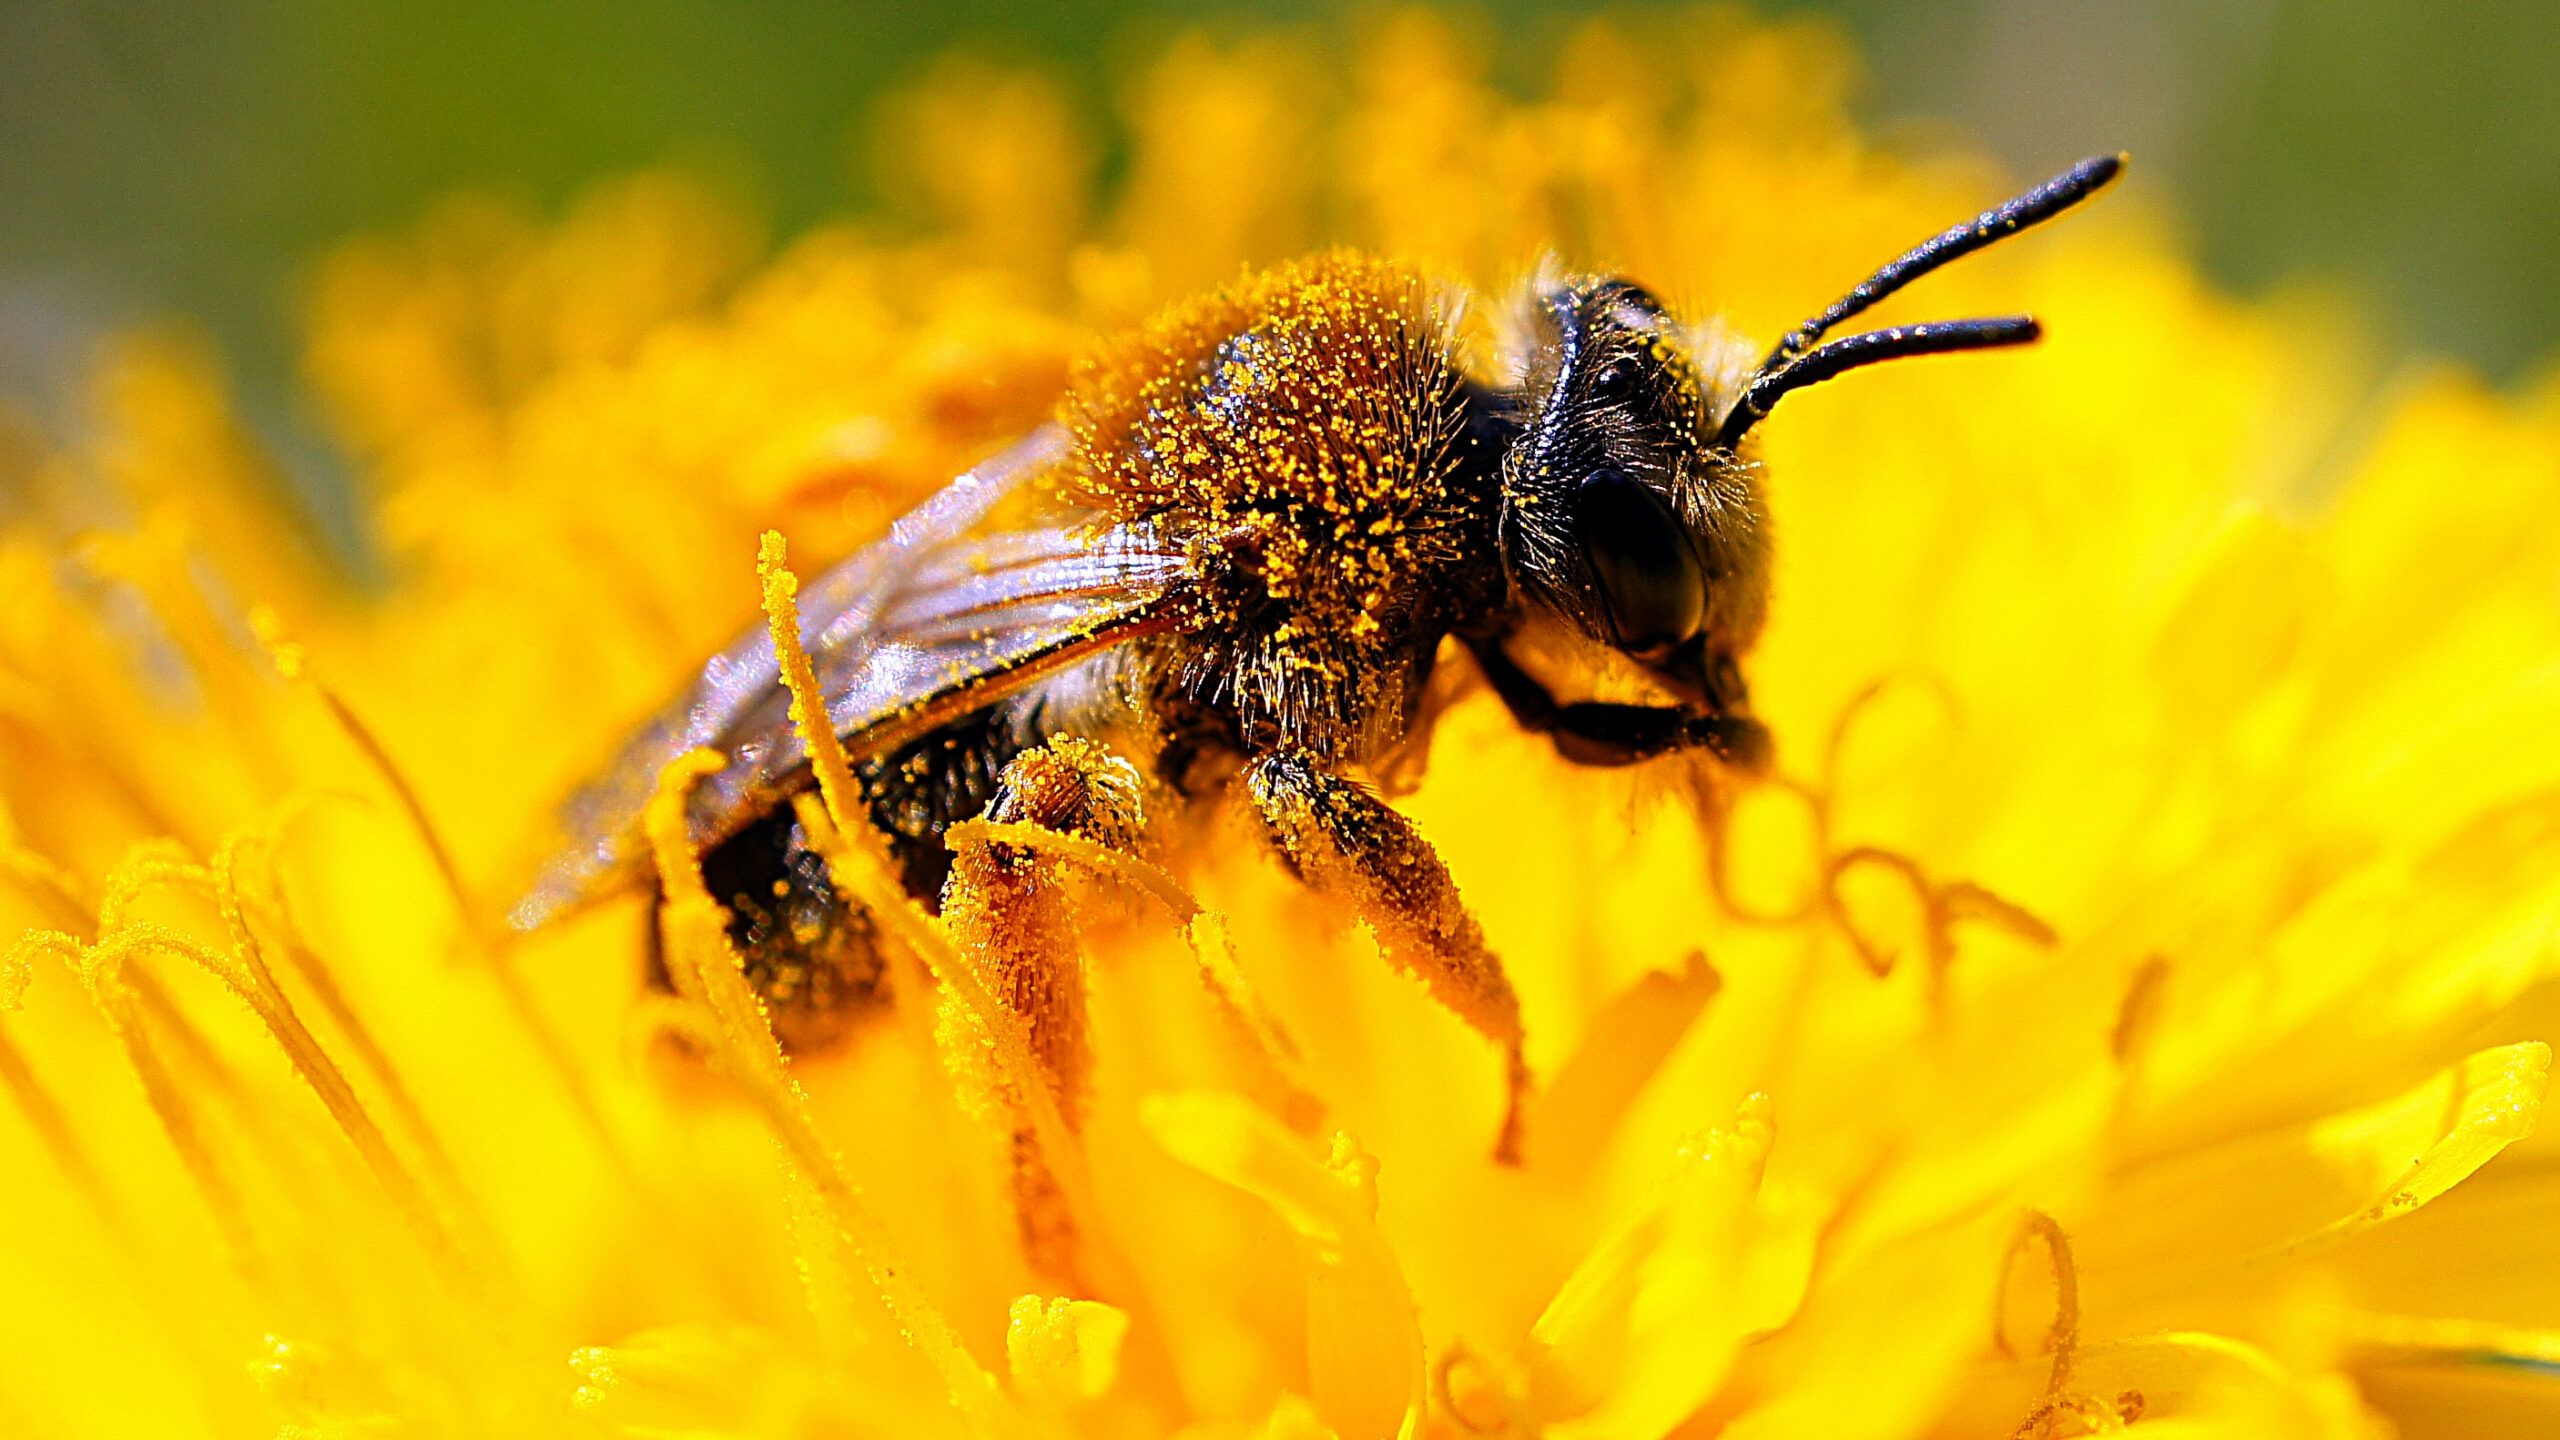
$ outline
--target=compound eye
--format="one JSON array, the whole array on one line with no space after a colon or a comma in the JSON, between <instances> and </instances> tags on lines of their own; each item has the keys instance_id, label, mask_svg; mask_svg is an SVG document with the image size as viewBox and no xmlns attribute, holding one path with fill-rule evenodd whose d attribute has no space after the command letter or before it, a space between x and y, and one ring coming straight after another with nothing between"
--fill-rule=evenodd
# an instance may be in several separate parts
<instances>
[{"instance_id":1,"label":"compound eye","mask_svg":"<svg viewBox=\"0 0 2560 1440\"><path fill-rule=\"evenodd\" d=\"M1641 377L1638 364L1633 358L1622 357L1612 360L1595 375L1589 390L1594 399L1611 404L1625 404L1637 395Z\"/></svg>"},{"instance_id":2,"label":"compound eye","mask_svg":"<svg viewBox=\"0 0 2560 1440\"><path fill-rule=\"evenodd\" d=\"M1619 470L1602 469L1589 476L1574 493L1572 509L1576 536L1598 582L1619 647L1643 658L1667 653L1696 634L1704 621L1706 585L1694 551L1669 505L1652 490Z\"/></svg>"}]
</instances>

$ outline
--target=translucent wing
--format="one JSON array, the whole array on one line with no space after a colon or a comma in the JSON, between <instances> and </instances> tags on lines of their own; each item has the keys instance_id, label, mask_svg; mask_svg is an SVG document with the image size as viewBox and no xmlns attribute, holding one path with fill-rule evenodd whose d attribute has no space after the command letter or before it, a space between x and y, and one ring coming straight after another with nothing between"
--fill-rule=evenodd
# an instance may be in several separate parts
<instances>
[{"instance_id":1,"label":"translucent wing","mask_svg":"<svg viewBox=\"0 0 2560 1440\"><path fill-rule=\"evenodd\" d=\"M836 732L856 758L894 748L1114 645L1168 625L1157 603L1180 563L1129 531L1095 532L1072 515L1046 517L1034 528L990 531L982 524L997 504L1064 456L1066 438L1052 426L954 481L896 522L887 536L805 586L801 595L802 640L812 657ZM789 702L769 635L759 626L706 663L691 689L635 735L601 777L571 797L559 816L565 843L509 917L518 929L532 929L642 870L638 821L664 766L690 749L709 748L729 755L729 765L696 788L688 820L697 846L723 839L777 798L807 785L807 756L789 720Z\"/></svg>"}]
</instances>

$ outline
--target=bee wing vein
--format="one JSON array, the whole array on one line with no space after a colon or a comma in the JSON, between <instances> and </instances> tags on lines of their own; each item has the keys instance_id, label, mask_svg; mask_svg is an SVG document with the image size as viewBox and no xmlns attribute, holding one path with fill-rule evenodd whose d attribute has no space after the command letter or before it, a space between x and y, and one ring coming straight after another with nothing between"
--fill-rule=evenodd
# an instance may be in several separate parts
<instances>
[{"instance_id":1,"label":"bee wing vein","mask_svg":"<svg viewBox=\"0 0 2560 1440\"><path fill-rule=\"evenodd\" d=\"M1082 516L1045 515L1031 529L982 530L997 505L1064 456L1067 439L1049 426L947 486L894 523L886 537L833 567L802 590L802 627L836 731L859 756L905 741L915 725L980 708L1083 656L1165 624L1154 603L1181 566L1137 530L1096 531ZM645 865L636 824L665 765L692 748L723 750L731 762L695 790L689 812L693 839L707 845L727 836L759 806L803 785L806 765L769 635L759 625L707 662L686 694L636 733L601 777L569 798L558 813L562 845L509 916L517 929L530 930L636 878Z\"/></svg>"}]
</instances>

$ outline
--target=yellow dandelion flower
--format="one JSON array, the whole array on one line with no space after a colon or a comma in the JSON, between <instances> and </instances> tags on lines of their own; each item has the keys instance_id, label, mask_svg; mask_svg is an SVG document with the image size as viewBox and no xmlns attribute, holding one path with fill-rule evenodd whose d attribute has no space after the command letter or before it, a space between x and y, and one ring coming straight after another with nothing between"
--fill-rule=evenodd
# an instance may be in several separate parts
<instances>
[{"instance_id":1,"label":"yellow dandelion flower","mask_svg":"<svg viewBox=\"0 0 2560 1440\"><path fill-rule=\"evenodd\" d=\"M309 374L361 475L389 579L360 590L304 543L205 355L166 333L131 336L99 360L93 435L27 460L0 554L0 916L23 937L0 960L0 1432L29 1435L1940 1436L2530 1434L2560 1428L2560 1168L2534 1132L2560 996L2560 397L2505 398L2445 369L2352 394L2330 335L2211 294L2132 201L1947 271L1890 317L2033 311L2050 337L2032 352L1906 366L1804 395L1760 431L1776 554L1767 627L1745 666L1776 751L1769 777L1700 806L1681 765L1573 768L1479 687L1435 692L1429 763L1390 777L1509 974L1531 1091L1519 1166L1495 1163L1505 1068L1485 1037L1385 963L1399 939L1323 906L1241 829L1206 826L1155 853L1129 842L1145 787L1102 750L1044 751L1061 802L964 826L973 906L910 907L838 774L793 812L888 935L885 995L832 1054L784 1054L701 873L683 797L717 756L668 768L645 826L666 901L611 900L520 938L504 924L552 808L705 655L757 623L796 636L785 555L832 558L1052 416L1079 354L1204 287L1337 241L1500 295L1550 253L1763 341L2000 187L1978 160L1879 154L1842 117L1851 63L1824 30L1710 15L1579 31L1543 98L1507 97L1442 21L1383 17L1337 63L1300 36L1180 40L1130 90L1131 163L1104 207L1079 182L1099 149L1036 74L937 70L883 132L934 227L912 240L825 229L764 260L755 228L680 176L629 179L547 225L474 199L328 259L312 297ZM1372 594L1381 567L1308 580ZM1348 476L1410 501L1409 475Z\"/></svg>"}]
</instances>

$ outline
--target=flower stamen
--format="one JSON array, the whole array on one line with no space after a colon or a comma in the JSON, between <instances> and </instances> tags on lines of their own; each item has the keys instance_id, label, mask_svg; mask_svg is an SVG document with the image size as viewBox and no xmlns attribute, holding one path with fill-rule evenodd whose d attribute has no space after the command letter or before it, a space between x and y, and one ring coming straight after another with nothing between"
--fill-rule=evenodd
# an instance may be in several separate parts
<instances>
[{"instance_id":1,"label":"flower stamen","mask_svg":"<svg viewBox=\"0 0 2560 1440\"><path fill-rule=\"evenodd\" d=\"M1880 979L1890 976L1900 956L1858 923L1844 892L1844 880L1859 869L1881 869L1902 883L1920 908L1919 924L1932 1010L1944 1014L1947 972L1957 952L1952 930L1959 921L1984 921L2041 949L2059 942L2052 927L2027 909L1973 881L1934 882L1916 858L1884 846L1862 845L1835 850L1834 827L1843 756L1857 723L1894 681L1889 676L1868 682L1843 705L1826 738L1817 782L1808 783L1777 776L1770 783L1801 800L1807 811L1818 874L1801 901L1791 909L1757 911L1734 895L1730 875L1730 802L1717 790L1713 776L1701 773L1693 787L1703 825L1709 885L1723 912L1743 924L1785 926L1819 916L1836 927L1871 974ZM1953 711L1957 703L1943 682L1931 680L1923 687Z\"/></svg>"},{"instance_id":2,"label":"flower stamen","mask_svg":"<svg viewBox=\"0 0 2560 1440\"><path fill-rule=\"evenodd\" d=\"M1741 924L1781 928L1799 924L1815 916L1822 907L1820 885L1807 884L1798 898L1782 909L1758 909L1735 892L1732 870L1734 800L1723 792L1719 781L1703 763L1693 778L1692 793L1707 859L1707 878L1711 894L1724 914ZM1771 775L1766 784L1801 801L1809 816L1817 855L1827 849L1828 820L1826 799L1818 789L1782 775Z\"/></svg>"},{"instance_id":3,"label":"flower stamen","mask_svg":"<svg viewBox=\"0 0 2560 1440\"><path fill-rule=\"evenodd\" d=\"M119 973L129 971L131 956L150 950L191 962L211 975L252 1011L316 1097L440 1269L464 1291L485 1293L480 1268L468 1262L425 1194L341 1070L309 1030L276 981L240 900L236 884L237 838L225 840L214 869L159 858L149 851L141 863L121 866L110 887L110 897L128 905L147 884L172 883L211 897L221 910L233 944L227 952L157 923L123 919L120 903L115 921L81 957L85 968L113 965Z\"/></svg>"},{"instance_id":4,"label":"flower stamen","mask_svg":"<svg viewBox=\"0 0 2560 1440\"><path fill-rule=\"evenodd\" d=\"M1906 883L1921 907L1923 944L1932 1010L1944 1013L1947 977L1958 950L1952 931L1958 922L1983 921L2039 948L2051 949L2060 939L2051 926L2027 910L1974 882L1959 880L1940 885L1932 882L1917 861L1899 852L1872 846L1857 846L1833 855L1826 866L1822 892L1827 912L1872 974L1880 979L1890 976L1899 956L1871 939L1855 921L1842 890L1842 878L1861 866L1881 868Z\"/></svg>"},{"instance_id":5,"label":"flower stamen","mask_svg":"<svg viewBox=\"0 0 2560 1440\"><path fill-rule=\"evenodd\" d=\"M289 810L259 832L226 838L212 866L225 916L244 935L251 914L278 938L282 954L382 1093L427 1167L492 1255L496 1253L494 1233L471 1196L439 1135L385 1050L345 996L326 960L302 937L272 863L278 835L297 815ZM262 882L256 891L243 892L239 882L240 853L255 852L262 862L256 871Z\"/></svg>"},{"instance_id":6,"label":"flower stamen","mask_svg":"<svg viewBox=\"0 0 2560 1440\"><path fill-rule=\"evenodd\" d=\"M954 824L944 840L957 853L998 843L1051 853L1153 898L1179 927L1198 967L1200 980L1247 1063L1257 1099L1298 1133L1312 1135L1320 1129L1325 1112L1322 1102L1297 1082L1292 1073L1300 1057L1296 1044L1236 962L1224 915L1205 907L1163 867L1086 838L1033 823L1001 821L983 817Z\"/></svg>"},{"instance_id":7,"label":"flower stamen","mask_svg":"<svg viewBox=\"0 0 2560 1440\"><path fill-rule=\"evenodd\" d=\"M68 1116L32 1069L25 1056L5 1032L0 1032L0 1085L4 1085L56 1165L94 1207L111 1231L123 1232L126 1217L69 1124ZM0 957L0 1014L21 1008L33 969L25 942Z\"/></svg>"},{"instance_id":8,"label":"flower stamen","mask_svg":"<svg viewBox=\"0 0 2560 1440\"><path fill-rule=\"evenodd\" d=\"M488 959L488 970L514 1018L534 1044L577 1113L619 1175L637 1194L650 1192L640 1170L606 1116L600 1099L562 1034L541 1011L514 964L514 949L501 930L487 923L442 834L407 775L374 731L338 692L312 670L305 647L289 638L273 608L261 604L250 611L250 627L279 675L309 693L389 793L427 855L455 911L465 944Z\"/></svg>"},{"instance_id":9,"label":"flower stamen","mask_svg":"<svg viewBox=\"0 0 2560 1440\"><path fill-rule=\"evenodd\" d=\"M123 951L108 952L60 931L27 931L10 951L11 961L21 965L43 953L61 959L81 980L134 1070L148 1104L203 1199L238 1273L255 1287L263 1288L267 1273L240 1194L206 1140L199 1117L146 1032L135 988L125 983Z\"/></svg>"},{"instance_id":10,"label":"flower stamen","mask_svg":"<svg viewBox=\"0 0 2560 1440\"><path fill-rule=\"evenodd\" d=\"M484 950L494 950L496 931L484 923L451 851L414 786L373 731L336 690L310 671L305 648L287 636L273 608L261 605L252 609L249 624L279 675L312 695L389 791L428 855L469 936Z\"/></svg>"},{"instance_id":11,"label":"flower stamen","mask_svg":"<svg viewBox=\"0 0 2560 1440\"><path fill-rule=\"evenodd\" d=\"M996 1072L1021 1098L1041 1149L1056 1165L1056 1178L1073 1213L1098 1214L1079 1150L1044 1080L1019 1020L1003 1007L976 966L954 947L947 933L894 881L887 843L873 823L827 713L816 674L800 638L796 577L787 567L785 542L779 532L767 531L762 540L758 563L768 628L791 699L793 723L811 760L828 825L810 838L845 891L894 934L965 1007L988 1041ZM1112 1286L1127 1294L1135 1287Z\"/></svg>"},{"instance_id":12,"label":"flower stamen","mask_svg":"<svg viewBox=\"0 0 2560 1440\"><path fill-rule=\"evenodd\" d=\"M2006 1309L2019 1256L2037 1243L2045 1250L2055 1293L2055 1311L2038 1347L2052 1355L2043 1396L2011 1433L2011 1440L2046 1440L2061 1433L2058 1427L2068 1420L2076 1426L2072 1434L2119 1433L2143 1413L2146 1399L2140 1391L2126 1390L2111 1400L2067 1390L2079 1349L2080 1305L2077 1268L2069 1238L2047 1213L2030 1210L2002 1262L1993 1330L1994 1347L2004 1358L2022 1359L2011 1343Z\"/></svg>"},{"instance_id":13,"label":"flower stamen","mask_svg":"<svg viewBox=\"0 0 2560 1440\"><path fill-rule=\"evenodd\" d=\"M816 1128L737 954L727 938L725 910L711 896L687 835L684 803L693 783L726 763L716 752L696 750L679 757L664 770L643 820L662 888L661 924L666 935L669 973L682 998L709 1012L715 1056L755 1103L793 1161L793 1167L816 1193L846 1244L910 1339L940 1374L952 1403L980 1433L1001 1433L1004 1402L994 1377L970 1356L951 1325L891 1250L887 1233Z\"/></svg>"}]
</instances>

